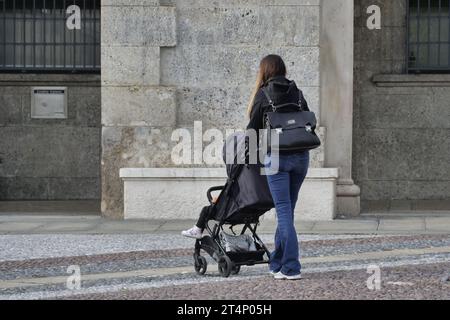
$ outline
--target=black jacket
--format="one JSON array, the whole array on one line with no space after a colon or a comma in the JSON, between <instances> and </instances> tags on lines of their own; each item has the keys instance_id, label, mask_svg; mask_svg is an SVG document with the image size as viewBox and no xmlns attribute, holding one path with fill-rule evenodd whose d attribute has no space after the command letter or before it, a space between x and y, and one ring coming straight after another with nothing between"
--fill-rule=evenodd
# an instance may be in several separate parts
<instances>
[{"instance_id":1,"label":"black jacket","mask_svg":"<svg viewBox=\"0 0 450 320\"><path fill-rule=\"evenodd\" d=\"M282 76L270 79L265 86L268 90L271 98L275 105L287 104L292 102L297 103L300 101L304 111L310 111L307 103L303 96L303 93L298 89L296 85L292 86L293 82ZM269 102L261 88L256 95L247 130L250 129L259 130L264 128L264 114L270 110Z\"/></svg>"}]
</instances>

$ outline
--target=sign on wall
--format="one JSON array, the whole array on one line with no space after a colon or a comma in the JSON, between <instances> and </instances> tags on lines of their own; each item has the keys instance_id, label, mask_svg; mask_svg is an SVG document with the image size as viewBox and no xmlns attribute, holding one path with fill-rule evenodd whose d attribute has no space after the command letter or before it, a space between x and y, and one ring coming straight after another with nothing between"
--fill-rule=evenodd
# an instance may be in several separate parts
<instances>
[{"instance_id":1,"label":"sign on wall","mask_svg":"<svg viewBox=\"0 0 450 320\"><path fill-rule=\"evenodd\" d=\"M38 119L67 119L67 87L33 87L31 93L31 118Z\"/></svg>"}]
</instances>

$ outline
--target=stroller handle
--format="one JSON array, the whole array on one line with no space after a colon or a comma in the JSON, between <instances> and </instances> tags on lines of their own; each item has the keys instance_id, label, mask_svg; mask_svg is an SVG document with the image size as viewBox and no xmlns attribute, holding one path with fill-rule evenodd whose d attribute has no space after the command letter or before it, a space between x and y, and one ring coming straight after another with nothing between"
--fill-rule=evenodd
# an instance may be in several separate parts
<instances>
[{"instance_id":1,"label":"stroller handle","mask_svg":"<svg viewBox=\"0 0 450 320\"><path fill-rule=\"evenodd\" d=\"M221 191L226 187L224 186L218 186L210 188L207 192L208 201L209 201L211 205L213 204L212 199L213 201L212 194L210 193L217 191Z\"/></svg>"}]
</instances>

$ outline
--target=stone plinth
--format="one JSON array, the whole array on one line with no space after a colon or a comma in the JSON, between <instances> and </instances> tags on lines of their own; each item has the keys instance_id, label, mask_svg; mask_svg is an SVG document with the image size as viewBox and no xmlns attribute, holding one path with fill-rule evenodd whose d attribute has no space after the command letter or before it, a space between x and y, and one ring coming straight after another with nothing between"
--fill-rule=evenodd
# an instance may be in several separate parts
<instances>
[{"instance_id":1,"label":"stone plinth","mask_svg":"<svg viewBox=\"0 0 450 320\"><path fill-rule=\"evenodd\" d=\"M224 185L226 181L226 173L224 168L209 169L205 168L191 168L187 169L177 168L122 168L120 172L120 176L124 183L124 219L197 219L202 207L208 204L206 193L210 187ZM310 169L301 191L296 211L296 219L314 221L332 221L336 213L336 181L338 177L338 169ZM275 215L269 212L263 219L274 219Z\"/></svg>"}]
</instances>

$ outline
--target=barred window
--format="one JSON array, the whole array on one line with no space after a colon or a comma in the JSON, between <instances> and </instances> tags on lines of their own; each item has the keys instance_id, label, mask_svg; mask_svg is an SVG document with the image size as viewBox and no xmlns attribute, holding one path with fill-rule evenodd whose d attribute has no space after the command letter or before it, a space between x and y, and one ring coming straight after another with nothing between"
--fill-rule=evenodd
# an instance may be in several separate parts
<instances>
[{"instance_id":1,"label":"barred window","mask_svg":"<svg viewBox=\"0 0 450 320\"><path fill-rule=\"evenodd\" d=\"M0 71L5 72L61 72L65 73L80 72L100 72L100 0L0 0ZM67 20L72 21L74 11L67 12L68 8L75 5L79 7L80 18L74 29L67 26Z\"/></svg>"},{"instance_id":2,"label":"barred window","mask_svg":"<svg viewBox=\"0 0 450 320\"><path fill-rule=\"evenodd\" d=\"M446 73L450 72L450 52L449 48L450 40L450 27L449 23L450 19L450 13L449 0L408 0L408 39L407 43L408 63L408 72L413 73L425 72L430 73Z\"/></svg>"}]
</instances>

